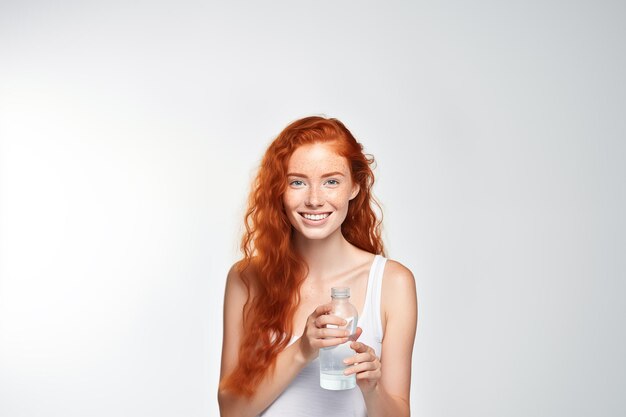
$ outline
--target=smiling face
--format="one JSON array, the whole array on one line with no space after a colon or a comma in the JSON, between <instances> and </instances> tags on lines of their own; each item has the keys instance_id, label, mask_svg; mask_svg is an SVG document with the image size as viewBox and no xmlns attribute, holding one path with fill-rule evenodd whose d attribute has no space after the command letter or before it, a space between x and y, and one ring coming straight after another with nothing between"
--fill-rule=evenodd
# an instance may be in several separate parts
<instances>
[{"instance_id":1,"label":"smiling face","mask_svg":"<svg viewBox=\"0 0 626 417\"><path fill-rule=\"evenodd\" d=\"M317 143L309 145L304 145L296 149L289 160L287 172L287 188L283 197L283 203L287 216L293 227L301 236L310 239L324 239L336 233L341 233L340 228L348 212L349 201L358 194L359 188L357 184L353 183L349 166L346 158L338 155L330 145Z\"/></svg>"}]
</instances>

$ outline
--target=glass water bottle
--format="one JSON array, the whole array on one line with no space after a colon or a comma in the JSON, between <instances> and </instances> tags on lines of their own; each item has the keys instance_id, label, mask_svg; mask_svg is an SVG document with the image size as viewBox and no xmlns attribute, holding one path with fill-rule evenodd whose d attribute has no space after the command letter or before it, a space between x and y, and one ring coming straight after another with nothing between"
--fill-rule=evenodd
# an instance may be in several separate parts
<instances>
[{"instance_id":1,"label":"glass water bottle","mask_svg":"<svg viewBox=\"0 0 626 417\"><path fill-rule=\"evenodd\" d=\"M322 388L332 390L342 390L351 389L356 386L356 376L353 374L346 377L343 373L347 367L342 361L355 353L350 347L351 339L343 344L320 349L320 384ZM347 324L343 326L328 325L327 327L348 329L351 336L356 333L358 317L357 309L350 302L350 288L346 287L334 287L331 289L332 305L332 310L329 314L337 316L346 320Z\"/></svg>"}]
</instances>

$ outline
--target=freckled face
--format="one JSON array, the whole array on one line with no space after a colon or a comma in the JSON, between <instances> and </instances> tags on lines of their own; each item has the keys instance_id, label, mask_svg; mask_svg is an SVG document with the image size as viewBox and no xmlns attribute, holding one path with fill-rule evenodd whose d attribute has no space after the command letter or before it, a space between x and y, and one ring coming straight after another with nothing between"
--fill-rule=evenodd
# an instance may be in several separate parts
<instances>
[{"instance_id":1,"label":"freckled face","mask_svg":"<svg viewBox=\"0 0 626 417\"><path fill-rule=\"evenodd\" d=\"M349 203L358 193L359 189L358 185L352 182L350 170L347 160L335 152L331 146L324 144L317 143L299 147L292 155L288 164L287 188L283 197L283 202L286 213L294 229L305 238L312 239L324 239L335 233L340 233L340 227L347 215Z\"/></svg>"}]
</instances>

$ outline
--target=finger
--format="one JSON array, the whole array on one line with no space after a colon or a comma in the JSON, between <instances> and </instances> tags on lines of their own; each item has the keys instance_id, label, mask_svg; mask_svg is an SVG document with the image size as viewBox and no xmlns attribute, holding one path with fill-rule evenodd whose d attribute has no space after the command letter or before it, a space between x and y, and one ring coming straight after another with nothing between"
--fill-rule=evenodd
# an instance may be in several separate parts
<instances>
[{"instance_id":1,"label":"finger","mask_svg":"<svg viewBox=\"0 0 626 417\"><path fill-rule=\"evenodd\" d=\"M341 337L343 338L333 338L317 339L318 348L319 347L329 347L339 345L347 342L349 338L345 337Z\"/></svg>"},{"instance_id":2,"label":"finger","mask_svg":"<svg viewBox=\"0 0 626 417\"><path fill-rule=\"evenodd\" d=\"M350 340L352 341L356 341L361 336L362 332L362 328L358 327L355 333L351 336L350 335Z\"/></svg>"},{"instance_id":3,"label":"finger","mask_svg":"<svg viewBox=\"0 0 626 417\"><path fill-rule=\"evenodd\" d=\"M347 358L343 360L343 363L347 365L352 365L356 363L369 362L374 362L378 359L376 355L373 353L368 351L368 352L358 354Z\"/></svg>"},{"instance_id":4,"label":"finger","mask_svg":"<svg viewBox=\"0 0 626 417\"><path fill-rule=\"evenodd\" d=\"M315 320L314 324L315 322L316 327L324 327L329 325L340 326L345 326L348 322L346 320L340 317L330 314L319 315Z\"/></svg>"},{"instance_id":5,"label":"finger","mask_svg":"<svg viewBox=\"0 0 626 417\"><path fill-rule=\"evenodd\" d=\"M333 328L317 328L314 334L314 337L322 339L327 338L349 338L349 331L345 329Z\"/></svg>"},{"instance_id":6,"label":"finger","mask_svg":"<svg viewBox=\"0 0 626 417\"><path fill-rule=\"evenodd\" d=\"M377 380L381 378L382 374L380 370L374 370L376 371L371 371L363 372L356 374L356 379L361 380Z\"/></svg>"},{"instance_id":7,"label":"finger","mask_svg":"<svg viewBox=\"0 0 626 417\"><path fill-rule=\"evenodd\" d=\"M350 346L350 347L358 353L362 353L368 351L368 349L371 350L371 348L363 343L361 342L352 342Z\"/></svg>"},{"instance_id":8,"label":"finger","mask_svg":"<svg viewBox=\"0 0 626 417\"><path fill-rule=\"evenodd\" d=\"M344 375L359 374L364 373L375 372L381 369L376 362L363 362L356 365L348 367L344 372Z\"/></svg>"},{"instance_id":9,"label":"finger","mask_svg":"<svg viewBox=\"0 0 626 417\"><path fill-rule=\"evenodd\" d=\"M325 304L318 306L311 315L311 316L316 318L322 315L324 315L332 311L332 305L330 304Z\"/></svg>"}]
</instances>

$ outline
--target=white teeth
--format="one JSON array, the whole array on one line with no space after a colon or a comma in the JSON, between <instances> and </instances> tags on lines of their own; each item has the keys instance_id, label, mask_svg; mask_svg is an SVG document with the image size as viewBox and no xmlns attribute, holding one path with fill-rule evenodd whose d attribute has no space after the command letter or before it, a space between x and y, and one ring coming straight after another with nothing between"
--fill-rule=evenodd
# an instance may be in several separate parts
<instances>
[{"instance_id":1,"label":"white teeth","mask_svg":"<svg viewBox=\"0 0 626 417\"><path fill-rule=\"evenodd\" d=\"M318 221L324 219L329 216L329 213L321 214L312 214L302 213L303 217L310 220Z\"/></svg>"}]
</instances>

